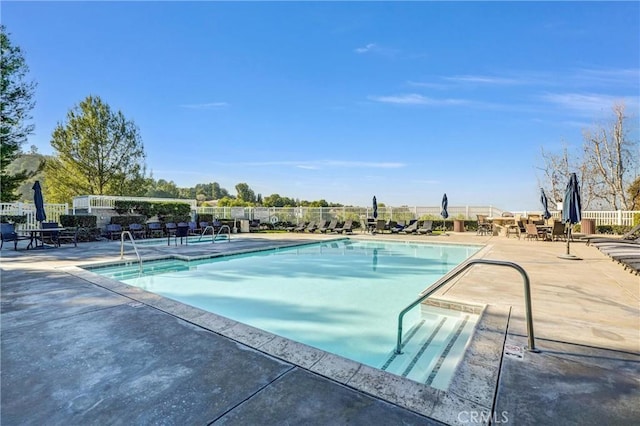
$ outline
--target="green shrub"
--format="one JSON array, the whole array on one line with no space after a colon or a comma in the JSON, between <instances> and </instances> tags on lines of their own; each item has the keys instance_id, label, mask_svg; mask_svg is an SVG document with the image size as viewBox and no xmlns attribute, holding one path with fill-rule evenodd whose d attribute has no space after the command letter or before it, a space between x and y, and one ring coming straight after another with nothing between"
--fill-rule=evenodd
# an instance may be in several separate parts
<instances>
[{"instance_id":1,"label":"green shrub","mask_svg":"<svg viewBox=\"0 0 640 426\"><path fill-rule=\"evenodd\" d=\"M72 227L93 228L97 228L97 216L91 215L60 215L59 221L62 227Z\"/></svg>"},{"instance_id":2,"label":"green shrub","mask_svg":"<svg viewBox=\"0 0 640 426\"><path fill-rule=\"evenodd\" d=\"M26 223L26 215L0 215L0 222L5 223L14 223L12 224Z\"/></svg>"},{"instance_id":3,"label":"green shrub","mask_svg":"<svg viewBox=\"0 0 640 426\"><path fill-rule=\"evenodd\" d=\"M110 223L113 224L120 224L123 228L127 228L132 223L144 225L146 221L146 217L141 215L126 215L122 216L112 216Z\"/></svg>"}]
</instances>

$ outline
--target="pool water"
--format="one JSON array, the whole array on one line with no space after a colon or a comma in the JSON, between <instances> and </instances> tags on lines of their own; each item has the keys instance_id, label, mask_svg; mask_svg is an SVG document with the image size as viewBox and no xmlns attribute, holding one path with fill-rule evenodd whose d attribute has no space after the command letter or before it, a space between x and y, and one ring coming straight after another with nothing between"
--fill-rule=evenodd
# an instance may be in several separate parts
<instances>
[{"instance_id":1,"label":"pool water","mask_svg":"<svg viewBox=\"0 0 640 426\"><path fill-rule=\"evenodd\" d=\"M344 240L192 261L168 260L144 263L144 271L141 275L136 265L87 268L94 272L146 290L356 361L444 389L448 386L451 374L461 356L478 316L470 313L420 305L405 316L405 355L394 356L398 313L418 297L420 292L479 250L479 246L438 245L416 243Z\"/></svg>"}]
</instances>

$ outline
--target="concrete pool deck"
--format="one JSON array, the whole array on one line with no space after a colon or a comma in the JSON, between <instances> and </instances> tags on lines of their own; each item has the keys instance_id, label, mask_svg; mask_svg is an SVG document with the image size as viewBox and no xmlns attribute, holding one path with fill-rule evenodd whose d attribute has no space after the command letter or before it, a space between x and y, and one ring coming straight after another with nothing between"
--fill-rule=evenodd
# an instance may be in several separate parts
<instances>
[{"instance_id":1,"label":"concrete pool deck","mask_svg":"<svg viewBox=\"0 0 640 426\"><path fill-rule=\"evenodd\" d=\"M2 354L1 424L284 424L488 424L489 416L494 424L634 424L640 416L640 280L594 248L579 242L571 243L571 252L583 259L576 262L557 258L565 252L565 243L527 241L513 238L477 236L473 233L451 233L447 236L369 235L356 233L350 237L367 239L484 244L478 257L515 262L525 268L531 280L536 346L541 353L519 352L527 343L522 280L516 271L479 264L436 294L439 300L490 305L495 312L503 312L507 330L496 366L484 359L486 342L479 338L472 355L451 384L461 392L426 392L402 382L382 390L378 381L356 386L353 377L363 377L363 368L348 379L316 372L318 363L312 359L291 360L301 349L286 342L274 349L247 344L243 339L261 339L260 332L249 336L225 336L225 327L205 322L211 318L161 297L145 299L125 288L97 284L74 271L74 266L119 260L119 243L97 242L44 250L14 251L10 243L2 249L1 303ZM337 237L304 233L236 235L231 243L171 247L141 247L145 260L171 252L191 256L289 244L303 240L324 240ZM473 372L494 369L495 383L478 381ZM464 403L450 403L457 398Z\"/></svg>"}]
</instances>

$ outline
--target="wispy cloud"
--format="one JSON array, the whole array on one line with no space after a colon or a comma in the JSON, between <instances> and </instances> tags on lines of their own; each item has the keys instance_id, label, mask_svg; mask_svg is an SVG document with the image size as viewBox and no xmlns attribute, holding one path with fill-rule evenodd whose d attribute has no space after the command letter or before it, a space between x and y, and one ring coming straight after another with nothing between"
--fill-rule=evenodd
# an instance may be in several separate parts
<instances>
[{"instance_id":1,"label":"wispy cloud","mask_svg":"<svg viewBox=\"0 0 640 426\"><path fill-rule=\"evenodd\" d=\"M512 78L498 77L494 76L474 75L457 75L459 76L443 77L444 80L461 83L485 84L486 85L509 85L524 84L528 82L526 81Z\"/></svg>"},{"instance_id":2,"label":"wispy cloud","mask_svg":"<svg viewBox=\"0 0 640 426\"><path fill-rule=\"evenodd\" d=\"M451 86L450 85L441 83L423 82L411 81L412 80L406 82L406 84L413 87L442 90L446 89Z\"/></svg>"},{"instance_id":3,"label":"wispy cloud","mask_svg":"<svg viewBox=\"0 0 640 426\"><path fill-rule=\"evenodd\" d=\"M361 54L366 53L373 51L377 49L377 47L375 43L369 43L363 47L359 47L355 49L354 48L354 52Z\"/></svg>"},{"instance_id":4,"label":"wispy cloud","mask_svg":"<svg viewBox=\"0 0 640 426\"><path fill-rule=\"evenodd\" d=\"M539 98L544 101L565 109L584 114L593 114L608 110L617 102L623 102L628 105L634 105L639 99L631 97L618 97L610 95L587 93L547 93Z\"/></svg>"},{"instance_id":5,"label":"wispy cloud","mask_svg":"<svg viewBox=\"0 0 640 426\"><path fill-rule=\"evenodd\" d=\"M433 106L454 105L461 105L470 104L470 101L463 99L456 99L450 98L444 99L440 99L428 97L418 94L413 93L411 94L406 94L387 96L369 96L369 99L377 102L404 105L429 105Z\"/></svg>"},{"instance_id":6,"label":"wispy cloud","mask_svg":"<svg viewBox=\"0 0 640 426\"><path fill-rule=\"evenodd\" d=\"M214 109L223 108L228 106L230 105L226 102L209 102L211 103L189 104L183 104L178 106L182 108L193 109Z\"/></svg>"}]
</instances>

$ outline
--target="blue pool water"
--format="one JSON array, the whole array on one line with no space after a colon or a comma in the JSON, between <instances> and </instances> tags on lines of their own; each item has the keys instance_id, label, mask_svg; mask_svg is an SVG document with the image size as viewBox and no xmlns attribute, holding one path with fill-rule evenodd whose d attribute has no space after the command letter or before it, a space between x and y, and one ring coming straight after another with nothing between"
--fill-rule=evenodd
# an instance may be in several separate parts
<instances>
[{"instance_id":1,"label":"blue pool water","mask_svg":"<svg viewBox=\"0 0 640 426\"><path fill-rule=\"evenodd\" d=\"M398 312L418 297L419 293L450 270L479 250L478 246L441 245L398 242L356 241L344 240L193 261L168 260L144 263L144 273L140 274L136 265L87 268L94 272L146 290L357 361L439 387L446 388L450 374L462 352L477 319L476 315L430 307L418 307L405 316L405 335L416 335L413 341L407 337L407 351L432 352L431 359L421 362L423 372L409 373L407 365L415 363L411 354L395 359L392 354L396 340ZM443 378L437 378L433 372L436 364ZM450 358L440 356L444 352Z\"/></svg>"}]
</instances>

